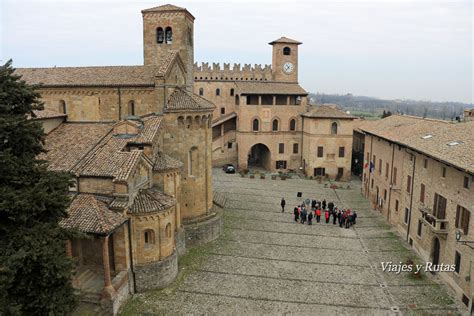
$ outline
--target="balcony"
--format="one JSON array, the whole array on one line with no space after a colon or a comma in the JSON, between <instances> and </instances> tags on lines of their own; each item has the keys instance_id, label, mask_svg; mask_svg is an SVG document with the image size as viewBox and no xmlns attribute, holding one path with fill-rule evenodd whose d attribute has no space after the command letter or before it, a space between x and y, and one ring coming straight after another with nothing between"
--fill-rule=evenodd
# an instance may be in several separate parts
<instances>
[{"instance_id":1,"label":"balcony","mask_svg":"<svg viewBox=\"0 0 474 316\"><path fill-rule=\"evenodd\" d=\"M419 209L422 214L422 219L425 224L429 227L432 232L436 234L440 234L444 235L448 234L448 220L444 219L440 219L435 216L432 214L432 210L426 207L422 207Z\"/></svg>"}]
</instances>

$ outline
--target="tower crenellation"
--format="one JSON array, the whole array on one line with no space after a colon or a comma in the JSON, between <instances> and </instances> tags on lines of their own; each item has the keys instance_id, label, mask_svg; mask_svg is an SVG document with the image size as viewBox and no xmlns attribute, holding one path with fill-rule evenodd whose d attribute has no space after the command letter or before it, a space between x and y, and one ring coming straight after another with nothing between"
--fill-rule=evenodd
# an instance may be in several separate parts
<instances>
[{"instance_id":1,"label":"tower crenellation","mask_svg":"<svg viewBox=\"0 0 474 316\"><path fill-rule=\"evenodd\" d=\"M256 64L252 66L251 64L244 64L242 67L240 63L234 63L232 68L230 63L225 63L221 65L220 63L212 63L212 67L208 62L204 62L199 65L198 63L194 63L194 80L221 80L225 81L250 80L262 80L269 81L273 80L272 73L272 69L271 65L266 65Z\"/></svg>"}]
</instances>

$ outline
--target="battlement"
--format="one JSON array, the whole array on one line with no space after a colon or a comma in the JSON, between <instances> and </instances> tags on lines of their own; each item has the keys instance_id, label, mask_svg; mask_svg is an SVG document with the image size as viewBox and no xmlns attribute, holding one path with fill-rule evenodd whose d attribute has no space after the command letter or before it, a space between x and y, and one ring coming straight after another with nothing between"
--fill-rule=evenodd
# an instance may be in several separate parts
<instances>
[{"instance_id":1,"label":"battlement","mask_svg":"<svg viewBox=\"0 0 474 316\"><path fill-rule=\"evenodd\" d=\"M244 64L242 67L240 63L234 63L232 69L230 63L224 63L222 69L220 63L212 63L212 67L208 62L204 62L199 66L197 62L194 65L194 79L197 80L266 80L270 81L273 80L271 65L267 65L255 64L253 68L251 64Z\"/></svg>"}]
</instances>

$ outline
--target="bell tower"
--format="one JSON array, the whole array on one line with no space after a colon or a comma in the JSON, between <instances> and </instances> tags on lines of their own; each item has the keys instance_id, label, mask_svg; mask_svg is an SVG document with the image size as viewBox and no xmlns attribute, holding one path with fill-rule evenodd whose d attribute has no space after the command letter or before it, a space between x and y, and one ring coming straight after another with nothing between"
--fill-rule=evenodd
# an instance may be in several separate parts
<instances>
[{"instance_id":1,"label":"bell tower","mask_svg":"<svg viewBox=\"0 0 474 316\"><path fill-rule=\"evenodd\" d=\"M191 90L193 85L194 49L194 16L185 9L173 5L168 4L143 10L142 9L143 25L143 33L144 65L161 65L170 52L177 51L184 64L186 69L186 83Z\"/></svg>"},{"instance_id":2,"label":"bell tower","mask_svg":"<svg viewBox=\"0 0 474 316\"><path fill-rule=\"evenodd\" d=\"M272 59L272 68L273 80L281 82L287 82L298 83L298 46L302 44L302 43L295 40L284 37L278 39L269 43L269 44L273 46Z\"/></svg>"}]
</instances>

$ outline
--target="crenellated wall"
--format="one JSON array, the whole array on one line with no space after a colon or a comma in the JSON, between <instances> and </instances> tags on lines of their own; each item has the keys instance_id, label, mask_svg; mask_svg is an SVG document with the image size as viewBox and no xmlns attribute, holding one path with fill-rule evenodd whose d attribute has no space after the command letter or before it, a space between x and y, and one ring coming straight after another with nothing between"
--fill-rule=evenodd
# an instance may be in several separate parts
<instances>
[{"instance_id":1,"label":"crenellated wall","mask_svg":"<svg viewBox=\"0 0 474 316\"><path fill-rule=\"evenodd\" d=\"M270 81L273 80L271 65L254 64L253 68L251 64L244 64L241 68L241 64L235 63L231 69L230 63L224 63L222 69L220 63L212 63L211 67L209 63L202 63L199 67L198 63L194 63L194 80L199 80L266 80Z\"/></svg>"}]
</instances>

